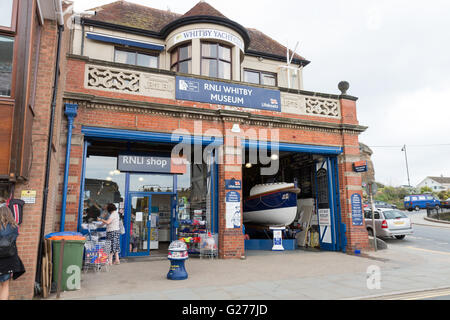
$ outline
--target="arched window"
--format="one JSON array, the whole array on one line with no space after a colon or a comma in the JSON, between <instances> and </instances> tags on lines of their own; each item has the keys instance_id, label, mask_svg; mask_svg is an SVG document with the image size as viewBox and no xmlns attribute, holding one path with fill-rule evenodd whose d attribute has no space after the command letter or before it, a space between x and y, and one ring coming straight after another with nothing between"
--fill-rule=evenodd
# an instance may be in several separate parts
<instances>
[{"instance_id":1,"label":"arched window","mask_svg":"<svg viewBox=\"0 0 450 320\"><path fill-rule=\"evenodd\" d=\"M217 43L203 42L201 46L201 75L225 79L231 79L231 48L227 46Z\"/></svg>"},{"instance_id":2,"label":"arched window","mask_svg":"<svg viewBox=\"0 0 450 320\"><path fill-rule=\"evenodd\" d=\"M171 56L171 71L174 71L184 73L192 73L192 47L190 43L189 44L183 45L176 48L172 51Z\"/></svg>"}]
</instances>

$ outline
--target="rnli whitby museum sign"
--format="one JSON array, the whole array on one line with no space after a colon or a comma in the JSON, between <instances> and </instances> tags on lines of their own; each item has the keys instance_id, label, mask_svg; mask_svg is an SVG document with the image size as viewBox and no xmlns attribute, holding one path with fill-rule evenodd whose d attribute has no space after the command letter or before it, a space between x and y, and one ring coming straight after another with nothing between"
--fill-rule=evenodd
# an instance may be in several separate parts
<instances>
[{"instance_id":1,"label":"rnli whitby museum sign","mask_svg":"<svg viewBox=\"0 0 450 320\"><path fill-rule=\"evenodd\" d=\"M281 98L280 91L254 87L233 84L186 77L176 76L176 100L185 100L241 107L266 110L281 112Z\"/></svg>"}]
</instances>

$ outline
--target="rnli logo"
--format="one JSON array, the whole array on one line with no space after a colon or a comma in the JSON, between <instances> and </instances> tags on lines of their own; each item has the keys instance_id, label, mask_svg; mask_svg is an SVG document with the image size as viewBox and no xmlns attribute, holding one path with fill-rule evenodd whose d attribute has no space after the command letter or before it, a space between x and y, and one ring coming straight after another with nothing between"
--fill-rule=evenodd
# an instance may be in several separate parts
<instances>
[{"instance_id":1,"label":"rnli logo","mask_svg":"<svg viewBox=\"0 0 450 320\"><path fill-rule=\"evenodd\" d=\"M186 80L180 79L179 82L179 90L183 91L194 92L199 92L199 84L198 82Z\"/></svg>"}]
</instances>

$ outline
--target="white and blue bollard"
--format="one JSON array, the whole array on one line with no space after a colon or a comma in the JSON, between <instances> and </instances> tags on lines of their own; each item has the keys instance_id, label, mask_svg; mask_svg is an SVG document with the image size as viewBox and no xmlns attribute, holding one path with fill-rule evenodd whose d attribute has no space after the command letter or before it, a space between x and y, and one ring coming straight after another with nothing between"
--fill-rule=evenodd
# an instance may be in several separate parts
<instances>
[{"instance_id":1,"label":"white and blue bollard","mask_svg":"<svg viewBox=\"0 0 450 320\"><path fill-rule=\"evenodd\" d=\"M171 262L170 269L167 275L167 279L174 280L183 280L189 278L185 268L185 262L188 258L188 253L186 244L182 241L176 240L169 245L169 249L168 258Z\"/></svg>"},{"instance_id":2,"label":"white and blue bollard","mask_svg":"<svg viewBox=\"0 0 450 320\"><path fill-rule=\"evenodd\" d=\"M270 228L273 232L273 244L272 251L284 251L284 248L282 244L282 233L285 229L285 227L270 227Z\"/></svg>"}]
</instances>

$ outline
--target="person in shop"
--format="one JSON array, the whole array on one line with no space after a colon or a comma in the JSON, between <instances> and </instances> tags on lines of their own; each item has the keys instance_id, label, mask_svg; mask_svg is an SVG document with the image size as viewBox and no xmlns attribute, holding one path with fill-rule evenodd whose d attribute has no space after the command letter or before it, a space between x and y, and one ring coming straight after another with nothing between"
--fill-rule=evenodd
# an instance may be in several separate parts
<instances>
[{"instance_id":1,"label":"person in shop","mask_svg":"<svg viewBox=\"0 0 450 320\"><path fill-rule=\"evenodd\" d=\"M109 214L109 219L104 219L99 217L98 220L106 224L106 240L109 245L109 256L108 261L109 265L112 265L114 259L114 264L120 264L119 254L120 248L120 218L118 213L117 208L113 203L109 203L106 208Z\"/></svg>"},{"instance_id":2,"label":"person in shop","mask_svg":"<svg viewBox=\"0 0 450 320\"><path fill-rule=\"evenodd\" d=\"M102 208L94 201L89 200L85 200L84 205L86 209L85 208L85 213L84 222L89 223L93 221L96 221L97 219L100 215L102 211Z\"/></svg>"},{"instance_id":3,"label":"person in shop","mask_svg":"<svg viewBox=\"0 0 450 320\"><path fill-rule=\"evenodd\" d=\"M130 252L136 252L137 250L138 239L136 235L134 234L133 229L133 222L135 221L136 217L135 213L131 213L130 228Z\"/></svg>"},{"instance_id":4,"label":"person in shop","mask_svg":"<svg viewBox=\"0 0 450 320\"><path fill-rule=\"evenodd\" d=\"M0 205L0 300L9 300L9 284L11 279L15 280L25 273L25 268L18 254L16 244L16 240L18 236L18 225L14 218L13 214L3 201Z\"/></svg>"}]
</instances>

